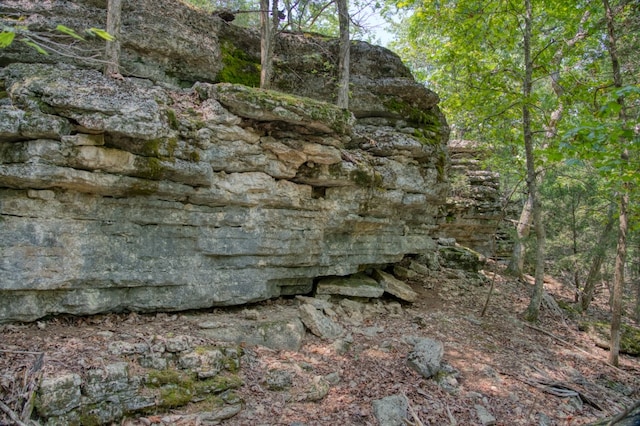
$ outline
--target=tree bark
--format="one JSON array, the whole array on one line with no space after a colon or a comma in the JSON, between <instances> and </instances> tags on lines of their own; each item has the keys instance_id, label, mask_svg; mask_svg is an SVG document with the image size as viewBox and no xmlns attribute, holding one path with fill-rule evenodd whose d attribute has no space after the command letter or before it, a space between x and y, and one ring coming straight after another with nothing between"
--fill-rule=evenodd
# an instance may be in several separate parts
<instances>
[{"instance_id":1,"label":"tree bark","mask_svg":"<svg viewBox=\"0 0 640 426\"><path fill-rule=\"evenodd\" d=\"M610 347L609 362L615 366L619 366L619 357L621 330L622 301L624 282L624 271L626 255L626 243L628 227L628 220L627 209L629 202L629 191L625 188L620 198L620 208L617 246L613 287Z\"/></svg>"},{"instance_id":2,"label":"tree bark","mask_svg":"<svg viewBox=\"0 0 640 426\"><path fill-rule=\"evenodd\" d=\"M337 5L339 17L340 36L339 59L339 71L337 105L344 109L348 109L349 105L350 55L350 43L349 24L348 5L347 0L337 0Z\"/></svg>"},{"instance_id":3,"label":"tree bark","mask_svg":"<svg viewBox=\"0 0 640 426\"><path fill-rule=\"evenodd\" d=\"M264 89L270 89L273 75L273 58L275 35L277 28L278 19L277 4L277 0L273 0L272 11L274 18L274 24L269 19L269 9L270 7L269 0L260 0L261 56L261 64L260 87Z\"/></svg>"},{"instance_id":4,"label":"tree bark","mask_svg":"<svg viewBox=\"0 0 640 426\"><path fill-rule=\"evenodd\" d=\"M105 59L106 63L103 75L108 76L119 74L120 50L120 36L121 20L122 0L108 0L107 7L107 16L106 31L115 38L114 40L106 42Z\"/></svg>"},{"instance_id":5,"label":"tree bark","mask_svg":"<svg viewBox=\"0 0 640 426\"><path fill-rule=\"evenodd\" d=\"M619 218L618 235L612 296L612 312L610 345L609 362L615 366L619 366L619 357L621 326L623 288L624 284L624 272L626 256L626 246L628 227L627 209L629 204L629 183L623 183L619 203ZM607 30L607 46L612 64L614 84L615 88L621 88L623 84L620 64L617 52L617 41L614 22L614 14L608 0L603 0ZM624 96L617 97L617 103L621 106L619 120L626 121ZM629 157L629 150L625 148L621 155L622 162L627 164Z\"/></svg>"},{"instance_id":6,"label":"tree bark","mask_svg":"<svg viewBox=\"0 0 640 426\"><path fill-rule=\"evenodd\" d=\"M537 247L536 254L535 281L533 292L525 316L528 321L535 321L538 317L543 295L544 276L545 234L541 208L537 186L537 180L534 157L534 143L531 125L531 117L529 105L533 79L533 65L531 57L532 11L531 0L525 0L524 56L525 66L525 74L523 84L523 96L524 100L522 110L524 142L526 155L527 177L527 187L531 198L533 222L536 238Z\"/></svg>"},{"instance_id":7,"label":"tree bark","mask_svg":"<svg viewBox=\"0 0 640 426\"><path fill-rule=\"evenodd\" d=\"M516 227L516 238L513 246L512 253L507 269L507 273L518 277L522 277L524 273L524 262L526 253L525 248L525 239L529 236L533 212L533 198L530 192L529 193L522 209L518 223Z\"/></svg>"}]
</instances>

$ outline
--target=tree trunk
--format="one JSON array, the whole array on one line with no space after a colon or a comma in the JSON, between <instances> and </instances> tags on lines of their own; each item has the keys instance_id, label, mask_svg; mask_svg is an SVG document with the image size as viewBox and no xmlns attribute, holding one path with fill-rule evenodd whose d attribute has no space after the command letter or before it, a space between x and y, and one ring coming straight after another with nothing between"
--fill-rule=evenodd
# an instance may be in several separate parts
<instances>
[{"instance_id":1,"label":"tree trunk","mask_svg":"<svg viewBox=\"0 0 640 426\"><path fill-rule=\"evenodd\" d=\"M586 312L593 298L596 283L600 275L601 267L605 257L606 251L606 242L610 233L612 232L614 223L614 213L611 209L608 214L608 218L605 226L598 240L595 250L596 250L589 269L581 295L580 303L582 312Z\"/></svg>"},{"instance_id":2,"label":"tree trunk","mask_svg":"<svg viewBox=\"0 0 640 426\"><path fill-rule=\"evenodd\" d=\"M624 272L626 256L626 246L628 226L627 210L629 203L629 183L623 183L620 198L620 203L618 235L612 296L612 312L609 363L618 367L619 359L623 289L624 283ZM614 16L608 0L603 0L607 30L607 46L611 60L615 88L622 88L622 74L617 52L617 42L614 23ZM617 97L617 103L621 106L619 119L625 123L626 119L624 97ZM624 149L621 158L623 163L627 163L629 158L628 149Z\"/></svg>"},{"instance_id":3,"label":"tree trunk","mask_svg":"<svg viewBox=\"0 0 640 426\"><path fill-rule=\"evenodd\" d=\"M524 100L522 112L524 141L526 154L527 184L532 207L533 223L537 241L535 276L535 283L530 302L524 317L529 321L535 321L538 317L543 296L544 274L545 235L540 202L537 187L537 178L535 169L533 133L531 127L531 117L529 105L533 78L533 64L531 58L532 11L531 0L525 0L524 56L525 66L525 74L523 84L523 96Z\"/></svg>"},{"instance_id":4,"label":"tree trunk","mask_svg":"<svg viewBox=\"0 0 640 426\"><path fill-rule=\"evenodd\" d=\"M560 84L560 71L562 68L562 61L565 55L565 49L572 49L576 43L584 39L587 34L583 29L583 25L586 23L590 16L590 11L585 11L581 19L579 28L576 34L572 39L566 40L565 44L561 46L554 55L552 63L554 68L550 75L552 88L558 100L557 108L551 113L549 122L545 127L545 145L550 144L553 138L557 136L558 124L563 117L564 107L562 97L565 91ZM507 267L507 272L512 275L520 277L524 274L524 263L526 255L525 241L529 235L533 215L534 195L530 192L523 206L519 220L516 229L516 240L513 247L511 258ZM539 181L544 180L544 170L539 173ZM530 54L530 42L529 44L529 56Z\"/></svg>"},{"instance_id":5,"label":"tree trunk","mask_svg":"<svg viewBox=\"0 0 640 426\"><path fill-rule=\"evenodd\" d=\"M115 38L114 40L106 42L105 60L107 63L105 66L104 72L105 76L109 76L119 74L120 44L121 12L122 8L122 0L108 0L107 9L107 16L106 31Z\"/></svg>"},{"instance_id":6,"label":"tree trunk","mask_svg":"<svg viewBox=\"0 0 640 426\"><path fill-rule=\"evenodd\" d=\"M516 229L516 238L513 247L512 254L507 269L507 273L521 278L524 273L524 262L526 253L525 248L525 239L529 236L533 211L533 197L530 191L522 209Z\"/></svg>"},{"instance_id":7,"label":"tree trunk","mask_svg":"<svg viewBox=\"0 0 640 426\"><path fill-rule=\"evenodd\" d=\"M264 89L270 89L272 78L272 51L272 35L273 29L269 17L269 0L260 0L260 18L261 40L261 64L260 87Z\"/></svg>"},{"instance_id":8,"label":"tree trunk","mask_svg":"<svg viewBox=\"0 0 640 426\"><path fill-rule=\"evenodd\" d=\"M622 301L624 282L624 272L626 253L626 242L628 227L627 207L629 203L629 192L626 188L620 198L620 207L618 237L615 265L614 279L613 286L611 332L609 362L615 366L619 366L619 359L622 307Z\"/></svg>"},{"instance_id":9,"label":"tree trunk","mask_svg":"<svg viewBox=\"0 0 640 426\"><path fill-rule=\"evenodd\" d=\"M350 55L350 46L349 23L348 7L347 0L338 0L337 5L339 16L340 37L339 58L339 69L338 88L337 105L344 109L348 109L349 105Z\"/></svg>"},{"instance_id":10,"label":"tree trunk","mask_svg":"<svg viewBox=\"0 0 640 426\"><path fill-rule=\"evenodd\" d=\"M640 279L637 279L636 284L636 298L634 310L634 318L636 323L640 325Z\"/></svg>"}]
</instances>

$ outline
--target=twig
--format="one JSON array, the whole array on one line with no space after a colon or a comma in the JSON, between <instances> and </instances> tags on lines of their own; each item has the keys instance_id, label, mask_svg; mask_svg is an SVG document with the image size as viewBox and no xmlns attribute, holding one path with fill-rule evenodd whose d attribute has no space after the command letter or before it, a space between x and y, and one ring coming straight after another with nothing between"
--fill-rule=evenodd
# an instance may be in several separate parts
<instances>
[{"instance_id":1,"label":"twig","mask_svg":"<svg viewBox=\"0 0 640 426\"><path fill-rule=\"evenodd\" d=\"M407 401L409 410L415 422L415 425L420 426L424 426L423 422L420 420L417 414L413 408L410 401L404 392L403 394L402 394Z\"/></svg>"},{"instance_id":2,"label":"twig","mask_svg":"<svg viewBox=\"0 0 640 426\"><path fill-rule=\"evenodd\" d=\"M616 371L626 373L625 371L613 365L597 356L590 353L565 340L558 337L547 331L533 325L524 322L523 324L528 327L538 331L545 334L566 345L578 350L579 351L594 359L601 361L604 364L608 366Z\"/></svg>"},{"instance_id":3,"label":"twig","mask_svg":"<svg viewBox=\"0 0 640 426\"><path fill-rule=\"evenodd\" d=\"M0 400L0 409L7 414L16 425L21 426L28 426L27 424L23 423L15 412L9 407Z\"/></svg>"},{"instance_id":4,"label":"twig","mask_svg":"<svg viewBox=\"0 0 640 426\"><path fill-rule=\"evenodd\" d=\"M21 417L24 421L28 421L31 417L34 408L36 392L39 386L42 375L42 369L44 365L44 351L37 358L29 372L33 376L29 383L25 385L25 388L23 392L26 396L26 401L24 404Z\"/></svg>"},{"instance_id":5,"label":"twig","mask_svg":"<svg viewBox=\"0 0 640 426\"><path fill-rule=\"evenodd\" d=\"M497 274L497 271L494 271L492 279L490 288L483 308L480 317L483 317L485 314L491 297L493 292L496 278Z\"/></svg>"},{"instance_id":6,"label":"twig","mask_svg":"<svg viewBox=\"0 0 640 426\"><path fill-rule=\"evenodd\" d=\"M0 349L0 352L5 353L25 354L36 355L40 355L44 353L42 352L30 351L10 350L6 350Z\"/></svg>"},{"instance_id":7,"label":"twig","mask_svg":"<svg viewBox=\"0 0 640 426\"><path fill-rule=\"evenodd\" d=\"M452 414L447 404L445 404L445 409L450 421L450 426L457 426L457 421L453 415Z\"/></svg>"}]
</instances>

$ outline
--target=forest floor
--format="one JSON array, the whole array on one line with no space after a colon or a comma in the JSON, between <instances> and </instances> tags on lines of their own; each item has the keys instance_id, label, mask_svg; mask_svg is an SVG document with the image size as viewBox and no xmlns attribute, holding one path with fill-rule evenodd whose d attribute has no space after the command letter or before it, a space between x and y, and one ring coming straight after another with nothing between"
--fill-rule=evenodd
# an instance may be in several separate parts
<instances>
[{"instance_id":1,"label":"forest floor","mask_svg":"<svg viewBox=\"0 0 640 426\"><path fill-rule=\"evenodd\" d=\"M485 280L469 279L463 271L443 270L426 277L410 280L409 284L421 295L416 303L402 305L402 313L368 317L358 328L343 324L353 338L349 351L340 353L332 343L307 333L301 351L276 351L262 347L246 347L239 372L245 384L238 390L244 401L243 409L223 425L376 425L371 402L390 395L405 395L409 401L409 425L480 425L477 406L483 406L495 419L496 425L581 425L614 415L640 398L640 359L621 354L619 369L607 364L608 351L597 346L592 338L578 327L581 321L592 319L608 319L607 291L601 290L586 316L573 316L565 311L559 313L543 306L539 321L532 325L522 320L532 286L496 273L493 291L485 315L480 316L494 275L487 272ZM114 314L79 317L58 316L31 324L0 325L0 372L21 371L34 362L16 351L46 351L44 373L61 368L78 369L97 351L106 352L95 336L124 329L146 335L188 332L196 315L210 315L223 309L177 314ZM407 341L408 336L429 337L444 343L444 362L458 371L457 377L446 390L433 379L425 379L407 365L406 358L412 347ZM328 394L317 402L299 401L288 392L269 390L265 383L267 370L288 367L294 370L294 387L311 376L333 377ZM123 420L122 425L167 424L168 414L175 424L188 424L179 415L189 413L190 407L186 406L167 413ZM573 302L573 291L550 278L544 289L558 301ZM251 305L253 311L276 305L296 307L298 301L292 297ZM244 310L226 310L228 315L243 315ZM393 303L392 298L381 303Z\"/></svg>"}]
</instances>

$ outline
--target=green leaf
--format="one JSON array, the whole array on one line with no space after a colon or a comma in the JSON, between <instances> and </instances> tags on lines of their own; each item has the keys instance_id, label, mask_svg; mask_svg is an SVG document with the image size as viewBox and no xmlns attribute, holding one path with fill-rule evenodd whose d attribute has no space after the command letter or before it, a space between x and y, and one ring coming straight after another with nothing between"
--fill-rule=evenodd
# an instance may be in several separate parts
<instances>
[{"instance_id":1,"label":"green leaf","mask_svg":"<svg viewBox=\"0 0 640 426\"><path fill-rule=\"evenodd\" d=\"M9 46L13 42L15 35L16 34L12 31L2 31L0 34L0 48L4 48Z\"/></svg>"},{"instance_id":2,"label":"green leaf","mask_svg":"<svg viewBox=\"0 0 640 426\"><path fill-rule=\"evenodd\" d=\"M56 30L68 35L76 39L84 41L85 39L78 34L72 29L66 26L59 24L56 28Z\"/></svg>"},{"instance_id":3,"label":"green leaf","mask_svg":"<svg viewBox=\"0 0 640 426\"><path fill-rule=\"evenodd\" d=\"M87 30L85 30L89 33L97 36L107 41L114 41L115 39L116 38L104 30L96 28L91 28Z\"/></svg>"},{"instance_id":4,"label":"green leaf","mask_svg":"<svg viewBox=\"0 0 640 426\"><path fill-rule=\"evenodd\" d=\"M48 55L48 52L41 47L41 46L34 42L28 39L23 38L23 39L19 40L21 41L27 45L33 48L39 53L44 55Z\"/></svg>"}]
</instances>

